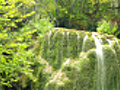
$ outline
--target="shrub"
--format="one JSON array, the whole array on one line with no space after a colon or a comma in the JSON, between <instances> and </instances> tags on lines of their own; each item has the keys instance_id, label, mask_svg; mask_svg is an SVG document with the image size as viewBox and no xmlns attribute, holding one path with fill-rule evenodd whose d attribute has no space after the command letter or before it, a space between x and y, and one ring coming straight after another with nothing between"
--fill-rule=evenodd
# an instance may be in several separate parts
<instances>
[{"instance_id":1,"label":"shrub","mask_svg":"<svg viewBox=\"0 0 120 90\"><path fill-rule=\"evenodd\" d=\"M38 56L40 51L38 48L39 48L40 45L39 43L41 39L42 34L43 34L50 30L53 26L49 21L48 19L40 19L35 22L33 19L33 14L34 16L35 11L30 8L33 8L35 4L35 1L33 0L1 0L0 3L0 89L7 90L12 89L21 90L26 89L30 89L32 85L33 86L36 85L36 87L38 83L41 78L39 75L41 74L41 71L44 66L44 65L41 61ZM26 23L26 22L30 22L30 20L32 20L30 24ZM39 45L39 46L37 46L35 45ZM37 47L37 49L34 48Z\"/></svg>"},{"instance_id":2,"label":"shrub","mask_svg":"<svg viewBox=\"0 0 120 90\"><path fill-rule=\"evenodd\" d=\"M98 22L98 24L97 31L100 32L108 34L114 34L116 36L119 34L118 29L117 23L116 22L113 26L111 23L111 21L101 20L103 21Z\"/></svg>"},{"instance_id":3,"label":"shrub","mask_svg":"<svg viewBox=\"0 0 120 90\"><path fill-rule=\"evenodd\" d=\"M5 30L10 31L15 29L16 30L17 28L22 26L23 24L21 23L25 22L25 19L29 17L35 13L34 11L29 11L29 10L35 3L35 1L33 0L27 1L29 0L6 0L8 1L4 0L1 0L0 3L0 30Z\"/></svg>"}]
</instances>

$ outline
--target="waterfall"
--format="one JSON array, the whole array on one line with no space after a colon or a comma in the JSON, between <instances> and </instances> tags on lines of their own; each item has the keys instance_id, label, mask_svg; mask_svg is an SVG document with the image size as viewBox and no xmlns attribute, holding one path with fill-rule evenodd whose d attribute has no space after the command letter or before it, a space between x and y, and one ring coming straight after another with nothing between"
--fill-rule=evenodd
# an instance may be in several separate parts
<instances>
[{"instance_id":1,"label":"waterfall","mask_svg":"<svg viewBox=\"0 0 120 90\"><path fill-rule=\"evenodd\" d=\"M98 74L98 78L97 76L98 80L97 82L98 86L97 84L98 88L97 86L98 90L105 90L106 87L105 83L106 85L106 79L105 81L106 77L105 65L103 55L102 46L98 38L95 37L94 32L93 35L92 35L95 41L96 48L97 60L97 66L98 72L97 70Z\"/></svg>"},{"instance_id":2,"label":"waterfall","mask_svg":"<svg viewBox=\"0 0 120 90\"><path fill-rule=\"evenodd\" d=\"M109 45L114 53L115 57L116 65L117 69L119 70L117 58L116 51L111 47L114 42L113 40L111 40L107 39L107 40L109 44ZM117 90L119 90L119 74L116 75L117 79ZM119 43L117 39L115 38L114 38L115 42L119 45ZM116 90L116 88L113 89Z\"/></svg>"},{"instance_id":3,"label":"waterfall","mask_svg":"<svg viewBox=\"0 0 120 90\"><path fill-rule=\"evenodd\" d=\"M69 45L69 32L67 32L67 48L68 52L67 57L67 61L69 61L70 54Z\"/></svg>"},{"instance_id":4,"label":"waterfall","mask_svg":"<svg viewBox=\"0 0 120 90\"><path fill-rule=\"evenodd\" d=\"M77 53L79 57L79 46L80 48L79 44L79 40L80 36L79 33L75 33L77 34Z\"/></svg>"},{"instance_id":5,"label":"waterfall","mask_svg":"<svg viewBox=\"0 0 120 90\"><path fill-rule=\"evenodd\" d=\"M114 41L107 39L108 42L110 47L112 46L112 44Z\"/></svg>"},{"instance_id":6,"label":"waterfall","mask_svg":"<svg viewBox=\"0 0 120 90\"><path fill-rule=\"evenodd\" d=\"M107 39L108 42L110 46L111 46L113 42L116 42L119 46L119 43L117 39L115 38L113 38L114 40Z\"/></svg>"},{"instance_id":7,"label":"waterfall","mask_svg":"<svg viewBox=\"0 0 120 90\"><path fill-rule=\"evenodd\" d=\"M50 80L48 80L48 82L47 87L46 85L47 90L73 90L73 89L78 90L119 90L119 75L118 71L119 67L119 57L118 57L120 54L119 50L120 49L116 50L119 44L118 40L117 38L113 38L109 36L109 38L108 39L107 34L105 38L103 34L99 34L95 32L91 33L93 34L86 32L88 33L81 32L83 33L76 31L76 32L71 30L71 31L64 29L66 30L56 31L51 31L43 38L47 39L43 41L46 42L42 45L46 45L45 53L44 55L46 55L46 51L47 51L47 58L46 56L45 58L49 64L50 64L54 71L50 75ZM64 73L63 76L59 73ZM65 79L66 76L68 80ZM48 53L49 52L50 50L50 53ZM58 76L57 78L55 77Z\"/></svg>"},{"instance_id":8,"label":"waterfall","mask_svg":"<svg viewBox=\"0 0 120 90\"><path fill-rule=\"evenodd\" d=\"M117 43L119 46L119 43L117 39L115 37L114 39Z\"/></svg>"},{"instance_id":9,"label":"waterfall","mask_svg":"<svg viewBox=\"0 0 120 90\"><path fill-rule=\"evenodd\" d=\"M85 44L86 41L88 37L88 36L87 34L83 40L82 51L83 52L84 52Z\"/></svg>"},{"instance_id":10,"label":"waterfall","mask_svg":"<svg viewBox=\"0 0 120 90\"><path fill-rule=\"evenodd\" d=\"M64 43L63 45L64 42L65 32L61 33L63 34L62 43L61 48L62 46L61 51L62 49L61 58L61 62L62 64L63 56L63 47Z\"/></svg>"}]
</instances>

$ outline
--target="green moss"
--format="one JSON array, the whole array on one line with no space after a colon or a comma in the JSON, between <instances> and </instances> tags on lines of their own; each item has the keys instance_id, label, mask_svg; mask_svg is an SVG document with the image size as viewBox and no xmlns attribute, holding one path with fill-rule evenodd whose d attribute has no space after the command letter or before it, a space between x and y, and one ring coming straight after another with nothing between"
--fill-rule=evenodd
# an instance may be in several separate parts
<instances>
[{"instance_id":1,"label":"green moss","mask_svg":"<svg viewBox=\"0 0 120 90\"><path fill-rule=\"evenodd\" d=\"M60 70L58 71L56 71L56 72L52 74L51 79L46 85L44 89L45 90L64 90L66 87L66 85L64 84L69 83L69 79L67 78L65 73Z\"/></svg>"},{"instance_id":2,"label":"green moss","mask_svg":"<svg viewBox=\"0 0 120 90\"><path fill-rule=\"evenodd\" d=\"M101 38L102 42L103 45L107 44L108 46L109 42L107 41L107 37L106 39L103 35Z\"/></svg>"},{"instance_id":3,"label":"green moss","mask_svg":"<svg viewBox=\"0 0 120 90\"><path fill-rule=\"evenodd\" d=\"M65 63L63 63L62 70L63 71L59 71L53 74L51 78L52 78L46 85L46 89L44 90L69 90L67 89L72 90L95 90L93 86L95 86L95 70L93 69L96 69L92 67L93 65L93 63L91 63L95 60L92 58L93 56L94 58L95 53L94 49L92 52L92 50L88 52L86 56L91 57L91 58L92 59L86 58L82 58L79 60L80 59L73 60L75 59L71 59L68 61L67 59ZM90 56L92 55L92 57ZM95 65L94 66L95 68Z\"/></svg>"},{"instance_id":4,"label":"green moss","mask_svg":"<svg viewBox=\"0 0 120 90\"><path fill-rule=\"evenodd\" d=\"M71 32L69 35L68 48L69 52L69 56L67 57L72 58L78 57L77 56L77 36L75 32Z\"/></svg>"},{"instance_id":5,"label":"green moss","mask_svg":"<svg viewBox=\"0 0 120 90\"><path fill-rule=\"evenodd\" d=\"M67 42L68 44L67 39L67 32L66 31L62 32L64 33L63 38L64 38L63 41L63 59L64 57L67 58L68 57L68 53Z\"/></svg>"},{"instance_id":6,"label":"green moss","mask_svg":"<svg viewBox=\"0 0 120 90\"><path fill-rule=\"evenodd\" d=\"M62 29L54 32L50 39L50 46L48 46L48 34L44 37L44 41L45 45L41 47L43 47L43 58L45 58L54 70L53 71L54 73L50 76L51 75L47 76L50 77L45 86L44 90L97 90L98 88L98 82L97 82L99 77L98 72L98 65L100 65L102 69L103 68L100 62L98 62L98 58L96 54L96 50L95 41L92 36L92 33L86 32L88 33L81 31L82 32L74 31L75 30L70 31ZM113 42L112 46L110 47L106 37L100 36L102 41L103 49L102 47L103 53L103 61L105 65L105 89L110 90L120 90L117 88L118 86L117 78L118 78L120 82L120 77L118 77L118 69L120 65L120 46L115 42ZM87 33L88 37L84 43L83 42L84 39ZM115 39L109 38L109 40L113 40ZM66 33L70 32L69 33L69 34ZM118 64L119 61L119 66ZM44 86L45 82L43 85ZM79 39L78 37L79 35Z\"/></svg>"},{"instance_id":7,"label":"green moss","mask_svg":"<svg viewBox=\"0 0 120 90\"><path fill-rule=\"evenodd\" d=\"M68 30L59 30L57 31L51 32L52 34L50 35L49 33L44 36L43 38L43 42L41 46L41 54L42 54L41 56L49 62L55 69L59 69L61 66L62 62L64 58L78 58L79 56L79 54L82 50L83 39L85 36L85 32L79 32L78 35L79 33L79 37L78 39L77 32L75 31L70 31L70 32ZM67 34L68 32L69 32L69 34Z\"/></svg>"},{"instance_id":8,"label":"green moss","mask_svg":"<svg viewBox=\"0 0 120 90\"><path fill-rule=\"evenodd\" d=\"M85 33L83 32L77 32L79 36L79 39L77 40L78 48L77 46L78 50L78 55L79 57L79 53L82 51L83 40L85 36Z\"/></svg>"},{"instance_id":9,"label":"green moss","mask_svg":"<svg viewBox=\"0 0 120 90\"><path fill-rule=\"evenodd\" d=\"M118 75L118 71L117 58L113 49L110 47L106 45L107 46L103 46L103 53L104 63L105 71L104 71L106 79L105 77L106 80L105 81L106 86L108 90L117 90L118 81L117 83Z\"/></svg>"},{"instance_id":10,"label":"green moss","mask_svg":"<svg viewBox=\"0 0 120 90\"><path fill-rule=\"evenodd\" d=\"M74 75L71 73L79 72L80 70L79 65L79 61L78 60L70 59L71 60L66 60L65 64L64 62L63 65L62 70L66 73L67 77L70 77L68 78L73 79L73 77L76 77L74 76L75 74Z\"/></svg>"},{"instance_id":11,"label":"green moss","mask_svg":"<svg viewBox=\"0 0 120 90\"><path fill-rule=\"evenodd\" d=\"M91 49L94 48L96 48L95 43L95 42L92 36L88 36L88 37L85 42L82 43L84 43L82 47L83 47L83 51L86 52Z\"/></svg>"},{"instance_id":12,"label":"green moss","mask_svg":"<svg viewBox=\"0 0 120 90\"><path fill-rule=\"evenodd\" d=\"M118 63L120 66L120 45L116 43L115 42L112 46L112 47L115 51L117 56Z\"/></svg>"},{"instance_id":13,"label":"green moss","mask_svg":"<svg viewBox=\"0 0 120 90\"><path fill-rule=\"evenodd\" d=\"M96 80L95 73L95 66L96 54L95 50L90 50L92 51L88 51L86 54L86 57L83 58L83 57L79 59L74 60L74 59L72 60L70 59L67 64L63 64L63 69L62 69L66 74L66 75L70 80L72 82L69 82L70 90L75 90L73 89L77 90L81 89L82 90L95 90L95 86L94 88ZM65 90L67 90L66 88Z\"/></svg>"},{"instance_id":14,"label":"green moss","mask_svg":"<svg viewBox=\"0 0 120 90\"><path fill-rule=\"evenodd\" d=\"M56 69L60 68L62 62L63 56L63 44L64 40L63 42L63 36L62 32L57 32L53 33L53 31L51 35L49 34L47 34L44 38L43 46L41 47L44 48L40 50L42 50L42 57L44 58Z\"/></svg>"}]
</instances>

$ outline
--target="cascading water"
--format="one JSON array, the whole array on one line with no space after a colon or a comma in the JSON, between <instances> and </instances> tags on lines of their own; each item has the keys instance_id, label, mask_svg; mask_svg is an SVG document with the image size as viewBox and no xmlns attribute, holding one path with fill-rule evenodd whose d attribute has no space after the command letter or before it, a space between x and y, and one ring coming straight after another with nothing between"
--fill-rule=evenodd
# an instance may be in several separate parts
<instances>
[{"instance_id":1,"label":"cascading water","mask_svg":"<svg viewBox=\"0 0 120 90\"><path fill-rule=\"evenodd\" d=\"M98 77L98 83L97 81L98 85L98 88L96 89L101 90L107 90L105 89L106 87L105 83L106 85L105 78L106 80L105 75L106 77L105 70L105 65L103 55L102 46L99 40L99 39L96 38L94 34L93 33L93 37L95 41L96 48L97 60L99 61L97 61L98 75L97 79Z\"/></svg>"},{"instance_id":2,"label":"cascading water","mask_svg":"<svg viewBox=\"0 0 120 90\"><path fill-rule=\"evenodd\" d=\"M115 41L107 39L108 42L110 47L113 45L111 44Z\"/></svg>"},{"instance_id":3,"label":"cascading water","mask_svg":"<svg viewBox=\"0 0 120 90\"><path fill-rule=\"evenodd\" d=\"M117 43L119 46L119 43L117 39L115 37L114 39Z\"/></svg>"},{"instance_id":4,"label":"cascading water","mask_svg":"<svg viewBox=\"0 0 120 90\"><path fill-rule=\"evenodd\" d=\"M119 42L118 40L110 37L110 39L106 37L103 37L103 36L96 33L88 34L88 33L65 30L61 31L59 30L53 31L55 32L50 31L46 39L47 46L45 43L44 44L44 50L43 50L45 53L45 50L50 51L50 54L52 54L52 57L50 57L48 53L46 58L45 54L41 55L42 58L46 59L51 66L54 70L52 75L50 75L50 80L48 80L48 82L45 87L45 90L119 90L119 83L120 81L118 77L119 61L118 55L116 55L116 53L120 53L114 49L114 44L116 47L116 42L119 46ZM74 52L72 51L73 49L74 51ZM56 78L53 77L57 76L56 77ZM74 41L71 40L76 40Z\"/></svg>"},{"instance_id":5,"label":"cascading water","mask_svg":"<svg viewBox=\"0 0 120 90\"><path fill-rule=\"evenodd\" d=\"M63 34L62 42L60 43L62 43L61 48L61 52L62 50L61 55L61 62L62 64L63 56L63 45L65 36L64 38L65 34L65 32L61 33Z\"/></svg>"},{"instance_id":6,"label":"cascading water","mask_svg":"<svg viewBox=\"0 0 120 90\"><path fill-rule=\"evenodd\" d=\"M85 44L85 43L88 37L88 36L87 34L83 40L82 52L83 50L84 52Z\"/></svg>"},{"instance_id":7,"label":"cascading water","mask_svg":"<svg viewBox=\"0 0 120 90\"><path fill-rule=\"evenodd\" d=\"M116 38L112 38L114 39L112 40L107 39L108 42L110 47L112 50L115 56L116 64L117 70L118 68L118 74L119 72L119 66L118 65L116 52L112 47L112 46L114 42L115 41L119 46L119 43L117 39ZM114 88L114 90L117 90L115 89L119 90L119 74L116 75L117 79L116 81L117 81L116 85L117 83L117 88Z\"/></svg>"},{"instance_id":8,"label":"cascading water","mask_svg":"<svg viewBox=\"0 0 120 90\"><path fill-rule=\"evenodd\" d=\"M69 61L70 54L69 45L69 32L67 32L67 49L68 47L67 51L68 49L67 54L68 52L67 57L67 61Z\"/></svg>"},{"instance_id":9,"label":"cascading water","mask_svg":"<svg viewBox=\"0 0 120 90\"><path fill-rule=\"evenodd\" d=\"M96 47L97 61L98 59L97 64L98 67L97 68L98 72L97 70L98 78L97 76L98 79L97 84L98 82L97 89L98 90L109 90L109 82L111 82L112 88L111 90L119 90L118 87L118 74L114 75L113 78L115 76L116 79L112 78L113 79L110 79L114 81L108 81L108 77L111 77L110 72L109 74L107 70L110 69L108 70L112 72L111 68L114 66L111 65L110 64L108 69L108 61L107 63L104 55L105 53L103 50L103 46L106 47L103 45L102 45L100 41L99 42L100 37L99 39L95 37L94 32L93 35L92 35L95 41ZM109 46L108 46L113 54L114 58L114 62L113 62L116 66L113 68L116 70L118 70L117 62L117 58L115 52L115 50L111 47L114 41L112 40L107 39L108 43ZM113 84L117 83L116 84L116 85ZM97 36L99 37L98 34Z\"/></svg>"},{"instance_id":10,"label":"cascading water","mask_svg":"<svg viewBox=\"0 0 120 90\"><path fill-rule=\"evenodd\" d=\"M79 37L80 39L79 33L75 33L77 34L77 53L81 52L79 50ZM79 54L78 55L79 57Z\"/></svg>"}]
</instances>

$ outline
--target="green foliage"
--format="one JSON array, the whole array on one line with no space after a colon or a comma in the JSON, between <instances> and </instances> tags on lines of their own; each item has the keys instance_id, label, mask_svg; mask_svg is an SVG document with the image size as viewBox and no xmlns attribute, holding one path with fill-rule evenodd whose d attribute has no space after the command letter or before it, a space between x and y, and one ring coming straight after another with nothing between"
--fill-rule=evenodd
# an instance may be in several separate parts
<instances>
[{"instance_id":1,"label":"green foliage","mask_svg":"<svg viewBox=\"0 0 120 90\"><path fill-rule=\"evenodd\" d=\"M7 36L7 34L3 34L4 37L1 37L1 43L0 52L1 50L0 57L1 57L0 60L0 84L4 86L12 87L12 86L16 87L18 86L12 83L16 83L20 84L21 87L25 87L27 82L27 81L32 80L32 81L36 81L37 78L33 75L34 69L33 71L32 64L33 66L35 61L36 63L36 59L39 64L41 63L39 62L38 61L37 57L33 54L31 50L26 51L28 50L25 49L29 47L29 44L27 42L23 42L19 41L20 39L21 38L25 40L28 35L26 37L22 36L21 37L16 34L17 35L13 36L15 34L13 33L9 33L11 34Z\"/></svg>"},{"instance_id":2,"label":"green foliage","mask_svg":"<svg viewBox=\"0 0 120 90\"><path fill-rule=\"evenodd\" d=\"M50 18L50 20L54 21L56 17L55 16L56 14L55 9L54 0L35 0L36 4L34 5L34 9L36 13L35 16L34 16L36 21L39 19L44 17L45 18Z\"/></svg>"},{"instance_id":3,"label":"green foliage","mask_svg":"<svg viewBox=\"0 0 120 90\"><path fill-rule=\"evenodd\" d=\"M80 30L80 29L92 31L96 31L97 23L99 20L103 19L107 19L113 21L115 20L115 22L119 23L119 14L120 14L118 10L113 7L117 7L118 6L113 3L115 2L119 3L118 1L112 0L113 1L107 0L97 0L99 1L93 0L49 0L49 1L47 0L43 2L43 0L37 2L40 3L38 7L43 11L45 12L40 12L41 16L45 16L50 17L51 20L55 21L55 25L59 27L75 28ZM118 18L117 20L115 19ZM53 7L50 7L51 6Z\"/></svg>"},{"instance_id":4,"label":"green foliage","mask_svg":"<svg viewBox=\"0 0 120 90\"><path fill-rule=\"evenodd\" d=\"M11 31L11 29L16 28L21 26L23 21L28 17L29 17L35 13L34 11L29 11L27 10L35 4L35 1L33 0L30 1L26 0L11 0L7 1L5 0L1 0L0 5L0 30L4 30Z\"/></svg>"},{"instance_id":5,"label":"green foliage","mask_svg":"<svg viewBox=\"0 0 120 90\"><path fill-rule=\"evenodd\" d=\"M35 84L40 77L36 75L39 73L41 73L42 67L44 66L41 62L38 56L40 53L40 44L37 43L39 43L38 41L39 39L41 43L41 38L42 34L44 34L49 31L49 30L53 28L53 26L49 21L48 23L48 19L40 19L39 21L32 23L29 24L24 27L20 30L16 32L11 32L7 33L6 30L1 31L0 34L0 52L1 50L0 57L1 57L0 60L0 87L1 85L3 86L14 87L18 88L19 85L19 88L24 88L28 87L28 85L27 83L31 84L33 83ZM40 72L35 72L38 71Z\"/></svg>"},{"instance_id":6,"label":"green foliage","mask_svg":"<svg viewBox=\"0 0 120 90\"><path fill-rule=\"evenodd\" d=\"M100 32L108 34L115 34L116 36L120 33L118 31L117 33L118 27L116 22L113 26L110 21L103 20L100 22L98 22L98 26L97 31Z\"/></svg>"},{"instance_id":7,"label":"green foliage","mask_svg":"<svg viewBox=\"0 0 120 90\"><path fill-rule=\"evenodd\" d=\"M29 29L36 29L38 34L44 34L49 31L53 29L54 26L53 25L49 20L47 17L46 19L44 18L40 19L38 19L38 20L34 22L35 21L31 21L31 23L30 23L26 26L24 27L25 31L27 29L29 32Z\"/></svg>"},{"instance_id":8,"label":"green foliage","mask_svg":"<svg viewBox=\"0 0 120 90\"><path fill-rule=\"evenodd\" d=\"M75 58L79 57L79 52L83 51L82 50L83 39L85 37L81 35L84 35L84 32L82 33L73 32L69 33L69 35L67 35L68 33L68 30L67 29L63 29L61 28L57 30L51 31L51 36L50 33L45 34L41 47L41 53L42 57L46 59L50 64L51 65L53 65L53 67L55 70L60 68L63 61L61 61L65 58ZM77 34L80 35L82 36L79 38L77 38ZM63 32L62 30L64 30L64 34Z\"/></svg>"},{"instance_id":9,"label":"green foliage","mask_svg":"<svg viewBox=\"0 0 120 90\"><path fill-rule=\"evenodd\" d=\"M38 56L39 55L39 51L38 46L40 49L40 44L35 44L40 42L37 41L40 40L41 40L41 36L48 31L53 28L53 26L49 21L49 19L39 19L39 20L35 22L32 15L34 15L35 11L28 10L31 9L35 5L35 1L33 0L8 0L10 1L1 0L0 3L0 52L0 87L7 87L12 89L13 87L17 89L25 89L25 88L33 86L32 84L37 84L38 80L42 77L39 76L44 65L40 60ZM31 19L31 23L27 24L28 21L30 22ZM26 26L23 25L25 25L26 23Z\"/></svg>"}]
</instances>

